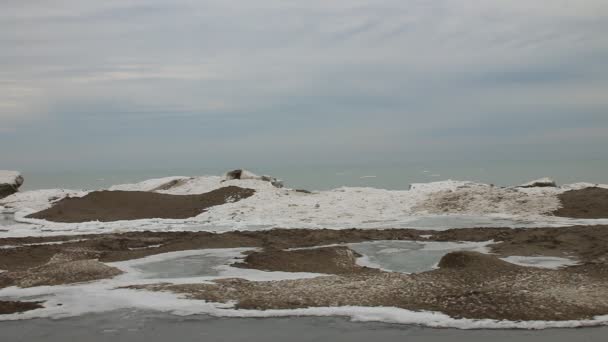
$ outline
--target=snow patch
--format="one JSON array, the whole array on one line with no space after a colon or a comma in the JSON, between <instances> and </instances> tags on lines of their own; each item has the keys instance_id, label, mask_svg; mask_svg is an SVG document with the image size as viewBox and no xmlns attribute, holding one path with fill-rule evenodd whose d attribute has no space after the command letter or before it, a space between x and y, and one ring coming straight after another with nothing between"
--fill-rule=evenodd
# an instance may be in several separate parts
<instances>
[{"instance_id":1,"label":"snow patch","mask_svg":"<svg viewBox=\"0 0 608 342\"><path fill-rule=\"evenodd\" d=\"M18 187L23 183L23 178L21 174L19 172L15 171L4 170L0 170L0 184L8 184L13 186Z\"/></svg>"},{"instance_id":2,"label":"snow patch","mask_svg":"<svg viewBox=\"0 0 608 342\"><path fill-rule=\"evenodd\" d=\"M537 256L509 256L501 259L510 263L517 264L517 265L533 267L553 269L558 269L563 267L577 265L579 261L571 259L559 257Z\"/></svg>"}]
</instances>

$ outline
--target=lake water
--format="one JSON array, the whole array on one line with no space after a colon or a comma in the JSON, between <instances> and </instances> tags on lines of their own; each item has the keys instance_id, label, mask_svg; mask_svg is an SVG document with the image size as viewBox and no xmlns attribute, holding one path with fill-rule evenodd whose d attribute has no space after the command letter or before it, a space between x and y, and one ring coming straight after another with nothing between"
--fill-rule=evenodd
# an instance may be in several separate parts
<instances>
[{"instance_id":1,"label":"lake water","mask_svg":"<svg viewBox=\"0 0 608 342\"><path fill-rule=\"evenodd\" d=\"M382 341L469 342L522 342L533 341L538 342L605 341L608 334L608 327L576 329L550 329L539 331L517 330L473 330L435 329L413 326L377 323L357 323L338 317L296 317L255 319L249 318L219 318L202 315L181 317L158 312L127 310L53 320L47 319L36 319L25 321L8 321L0 322L0 338L2 342L31 342L40 341L53 342L76 341L98 342L109 341L155 342L178 341L182 342L195 341L229 342L236 341L258 342L281 341L302 342L306 341L359 342Z\"/></svg>"},{"instance_id":2,"label":"lake water","mask_svg":"<svg viewBox=\"0 0 608 342\"><path fill-rule=\"evenodd\" d=\"M408 163L365 166L259 166L235 165L234 168L244 167L258 174L267 174L283 179L288 187L321 190L344 186L366 186L391 189L407 189L410 183L427 182L449 179L477 181L499 185L516 185L534 179L547 176L553 178L561 184L583 181L598 183L608 183L608 160L589 160L587 161L523 161L445 162ZM152 169L132 170L122 170L109 168L105 170L72 170L63 172L39 170L21 170L25 178L23 189L57 188L96 189L115 184L134 182L151 178L175 175L191 176L204 175L221 175L230 168L222 167L196 167L184 168L167 166Z\"/></svg>"}]
</instances>

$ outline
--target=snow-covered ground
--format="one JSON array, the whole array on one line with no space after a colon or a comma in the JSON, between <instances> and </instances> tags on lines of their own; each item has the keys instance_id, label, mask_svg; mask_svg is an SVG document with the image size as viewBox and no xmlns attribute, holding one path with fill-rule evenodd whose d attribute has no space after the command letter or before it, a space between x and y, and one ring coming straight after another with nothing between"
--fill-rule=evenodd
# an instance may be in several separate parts
<instances>
[{"instance_id":1,"label":"snow-covered ground","mask_svg":"<svg viewBox=\"0 0 608 342\"><path fill-rule=\"evenodd\" d=\"M0 170L0 184L6 184L18 186L23 182L23 179L20 173L16 171L2 170Z\"/></svg>"},{"instance_id":2,"label":"snow-covered ground","mask_svg":"<svg viewBox=\"0 0 608 342\"><path fill-rule=\"evenodd\" d=\"M15 211L15 221L29 224L7 228L8 232L0 232L0 236L45 235L50 234L80 234L132 230L160 230L167 231L190 230L222 231L233 230L254 230L276 228L374 228L423 227L427 229L446 229L465 221L468 226L502 226L525 227L608 223L608 220L575 220L546 215L560 207L557 195L565 191L598 185L583 183L554 187L523 188L519 187L502 188L474 182L449 180L427 183L413 184L409 190L391 190L363 187L343 187L331 190L306 193L286 188L277 188L268 182L256 179L226 180L219 176L203 176L199 177L170 177L148 180L138 183L111 186L108 190L149 191L179 195L204 193L226 186L232 185L256 190L255 195L240 201L213 207L193 218L177 220L167 219L150 219L112 222L58 223L24 218L29 214L50 207L56 201L67 196L84 196L87 191L51 189L20 192L0 200L0 209Z\"/></svg>"}]
</instances>

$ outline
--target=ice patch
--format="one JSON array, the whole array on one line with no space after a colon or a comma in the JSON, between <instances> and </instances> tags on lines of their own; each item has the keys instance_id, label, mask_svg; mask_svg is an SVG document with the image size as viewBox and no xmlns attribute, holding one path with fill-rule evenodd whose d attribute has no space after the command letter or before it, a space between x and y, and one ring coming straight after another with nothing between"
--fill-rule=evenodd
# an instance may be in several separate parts
<instances>
[{"instance_id":1,"label":"ice patch","mask_svg":"<svg viewBox=\"0 0 608 342\"><path fill-rule=\"evenodd\" d=\"M41 190L35 190L15 193L0 200L1 205L7 208L12 208L17 210L24 216L28 215L32 213L46 209L52 206L54 202L69 196L72 197L81 197L87 194L88 191L71 190L63 189L43 189Z\"/></svg>"},{"instance_id":2,"label":"ice patch","mask_svg":"<svg viewBox=\"0 0 608 342\"><path fill-rule=\"evenodd\" d=\"M11 249L25 247L33 246L52 245L59 245L68 243L79 242L89 240L87 239L71 239L73 240L57 241L48 242L34 243L30 243L18 245L0 245L0 249Z\"/></svg>"},{"instance_id":3,"label":"ice patch","mask_svg":"<svg viewBox=\"0 0 608 342\"><path fill-rule=\"evenodd\" d=\"M146 283L164 282L179 283L192 283L222 278L237 277L253 281L299 279L317 277L323 274L299 272L271 272L231 267L233 263L241 261L244 257L243 252L257 250L257 248L227 248L223 249L206 249L181 251L158 254L143 258L106 264L122 270L125 274L117 277L116 280L124 282L142 280L146 279Z\"/></svg>"},{"instance_id":4,"label":"ice patch","mask_svg":"<svg viewBox=\"0 0 608 342\"><path fill-rule=\"evenodd\" d=\"M524 266L544 268L553 269L558 269L563 267L577 265L579 261L571 259L559 257L537 256L509 256L501 259L508 262L519 265Z\"/></svg>"},{"instance_id":5,"label":"ice patch","mask_svg":"<svg viewBox=\"0 0 608 342\"><path fill-rule=\"evenodd\" d=\"M347 246L363 256L357 259L357 265L381 269L387 271L406 273L415 273L427 271L434 269L444 255L450 252L464 250L485 253L489 252L488 246L495 241L477 242L437 242L415 241L390 241L378 241L346 244Z\"/></svg>"}]
</instances>

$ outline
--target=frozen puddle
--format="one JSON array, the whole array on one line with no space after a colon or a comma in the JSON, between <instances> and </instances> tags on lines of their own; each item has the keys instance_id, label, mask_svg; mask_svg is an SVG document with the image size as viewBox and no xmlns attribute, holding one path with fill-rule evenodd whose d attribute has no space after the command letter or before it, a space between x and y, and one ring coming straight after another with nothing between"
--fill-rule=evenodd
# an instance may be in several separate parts
<instances>
[{"instance_id":1,"label":"frozen puddle","mask_svg":"<svg viewBox=\"0 0 608 342\"><path fill-rule=\"evenodd\" d=\"M2 226L6 226L13 225L17 223L14 219L14 214L15 213L11 212L2 211L2 209L0 209L0 227Z\"/></svg>"},{"instance_id":2,"label":"frozen puddle","mask_svg":"<svg viewBox=\"0 0 608 342\"><path fill-rule=\"evenodd\" d=\"M111 263L107 264L120 269L126 273L114 279L123 282L133 282L142 281L146 283L160 282L183 283L191 283L201 281L208 281L221 278L236 277L254 281L294 279L316 277L322 274L298 272L270 272L251 269L232 267L231 264L241 261L244 257L244 252L257 250L257 248L250 248L203 249L172 252L153 255L139 259Z\"/></svg>"},{"instance_id":3,"label":"frozen puddle","mask_svg":"<svg viewBox=\"0 0 608 342\"><path fill-rule=\"evenodd\" d=\"M358 264L369 267L378 268L389 271L408 273L415 273L431 270L436 267L440 260L444 255L454 251L475 251L487 254L489 250L487 246L495 241L477 242L431 242L409 241L375 241L373 242L368 242L348 244L348 247L364 256L358 259Z\"/></svg>"},{"instance_id":4,"label":"frozen puddle","mask_svg":"<svg viewBox=\"0 0 608 342\"><path fill-rule=\"evenodd\" d=\"M444 255L456 251L472 251L489 254L489 245L495 241L477 242L432 242L410 241L375 241L349 244L347 246L363 256L356 261L360 265L375 268L379 268L388 271L407 273L415 273L427 271L434 269ZM511 256L500 259L511 263L523 266L555 269L578 264L577 260L559 257L539 256Z\"/></svg>"},{"instance_id":5,"label":"frozen puddle","mask_svg":"<svg viewBox=\"0 0 608 342\"><path fill-rule=\"evenodd\" d=\"M178 257L171 259L152 261L148 261L144 263L131 265L131 267L140 273L144 279L157 278L184 278L206 276L220 276L220 271L219 267L228 265L236 261L236 256L229 253L217 253L209 252L202 254Z\"/></svg>"}]
</instances>

